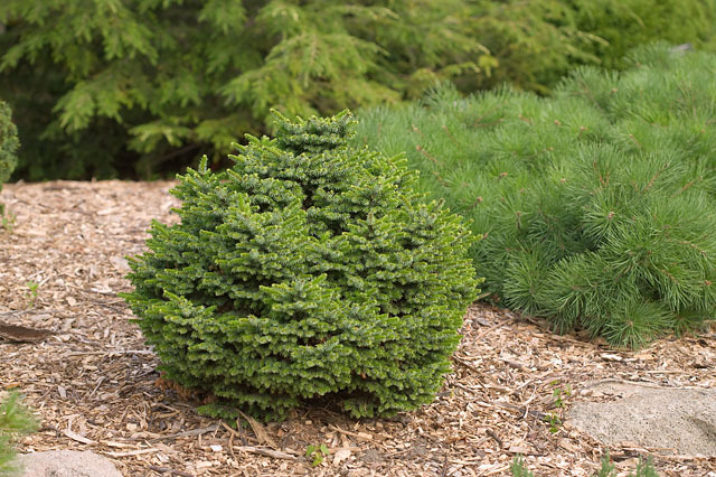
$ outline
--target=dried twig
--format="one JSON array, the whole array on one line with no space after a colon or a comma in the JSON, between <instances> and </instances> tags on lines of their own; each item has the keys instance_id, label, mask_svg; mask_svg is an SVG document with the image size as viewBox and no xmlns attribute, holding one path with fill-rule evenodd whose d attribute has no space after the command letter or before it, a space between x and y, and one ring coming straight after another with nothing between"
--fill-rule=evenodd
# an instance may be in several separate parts
<instances>
[{"instance_id":1,"label":"dried twig","mask_svg":"<svg viewBox=\"0 0 716 477\"><path fill-rule=\"evenodd\" d=\"M234 449L246 452L260 455L273 458L280 459L295 460L296 456L289 454L285 452L269 448L263 447L241 446Z\"/></svg>"},{"instance_id":2,"label":"dried twig","mask_svg":"<svg viewBox=\"0 0 716 477\"><path fill-rule=\"evenodd\" d=\"M218 425L214 425L208 427L175 433L151 439L147 442L154 442L158 441L175 439L180 438L197 436L218 430L221 427Z\"/></svg>"},{"instance_id":3,"label":"dried twig","mask_svg":"<svg viewBox=\"0 0 716 477\"><path fill-rule=\"evenodd\" d=\"M502 440L493 430L488 428L486 431L488 435L496 441L499 447L499 448L503 448L504 444Z\"/></svg>"},{"instance_id":4,"label":"dried twig","mask_svg":"<svg viewBox=\"0 0 716 477\"><path fill-rule=\"evenodd\" d=\"M55 334L55 332L51 330L34 328L9 324L9 323L0 322L0 338L2 338L14 342L38 342L50 336Z\"/></svg>"},{"instance_id":5,"label":"dried twig","mask_svg":"<svg viewBox=\"0 0 716 477\"><path fill-rule=\"evenodd\" d=\"M174 469L152 465L150 464L149 469L153 470L158 473L167 474L183 477L193 477L194 474Z\"/></svg>"}]
</instances>

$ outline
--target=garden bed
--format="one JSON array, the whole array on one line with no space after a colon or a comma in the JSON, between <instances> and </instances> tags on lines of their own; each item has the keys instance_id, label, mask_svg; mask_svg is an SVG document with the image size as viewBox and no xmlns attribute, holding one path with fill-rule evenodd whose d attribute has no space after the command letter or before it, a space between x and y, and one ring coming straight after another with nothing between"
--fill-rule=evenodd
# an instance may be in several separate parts
<instances>
[{"instance_id":1,"label":"garden bed","mask_svg":"<svg viewBox=\"0 0 716 477\"><path fill-rule=\"evenodd\" d=\"M167 192L172 182L138 183L111 181L107 182L58 182L6 185L0 199L16 217L12 230L0 234L0 322L52 330L54 334L36 342L16 343L0 337L0 389L20 389L42 420L41 430L21 441L20 452L60 449L91 450L111 458L124 475L232 476L281 475L412 476L416 475L459 476L509 475L509 465L519 453L537 476L589 476L597 469L603 446L560 420L572 402L590 399L585 383L606 380L634 381L681 387L716 388L716 330L678 339L669 337L637 352L618 351L575 335L552 335L541 321L477 304L466 315L462 342L453 360L453 371L435 402L417 412L399 415L396 419L351 420L327 407L303 409L286 421L236 432L222 423L196 415L192 397L159 379L157 358L146 345L125 303L116 294L129 289L125 256L142 252L151 219L176 220L169 209L179 204ZM632 469L639 455L653 455L655 467L663 475L704 476L716 471L716 458L707 459L639 447L627 442L610 451L619 469ZM316 467L305 456L307 447L325 444L330 453Z\"/></svg>"}]
</instances>

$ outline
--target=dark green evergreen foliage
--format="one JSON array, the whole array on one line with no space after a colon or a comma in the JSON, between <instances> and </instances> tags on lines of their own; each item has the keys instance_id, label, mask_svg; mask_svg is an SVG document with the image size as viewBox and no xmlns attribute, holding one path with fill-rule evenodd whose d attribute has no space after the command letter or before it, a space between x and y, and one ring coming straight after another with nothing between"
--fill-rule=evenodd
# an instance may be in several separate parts
<instances>
[{"instance_id":1,"label":"dark green evergreen foliage","mask_svg":"<svg viewBox=\"0 0 716 477\"><path fill-rule=\"evenodd\" d=\"M116 175L151 177L159 172L179 169L206 151L215 162L223 159L233 140L248 131L254 133L268 129L269 107L305 116L416 98L437 81L454 81L464 93L476 91L509 81L521 88L544 92L575 64L603 62L615 66L627 48L658 37L677 43L692 42L696 47L711 43L716 22L716 0L531 0L476 1L380 0L344 2L317 0L213 0L209 1L149 0L55 0L1 0L0 9L0 96L11 102L24 146L16 176L31 179L109 177Z\"/></svg>"},{"instance_id":2,"label":"dark green evergreen foliage","mask_svg":"<svg viewBox=\"0 0 716 477\"><path fill-rule=\"evenodd\" d=\"M466 252L472 240L459 218L412 191L416 175L407 171L400 156L389 158L367 150L346 147L352 123L347 113L333 118L291 122L279 116L276 139L249 137L247 146L240 146L232 169L212 174L203 160L197 171L190 169L172 193L182 200L179 225L153 224L148 245L151 251L132 260L130 278L137 289L126 297L149 344L155 347L167 377L185 387L209 391L217 401L203 410L216 416L235 417L237 408L262 418L283 418L288 410L320 396L335 400L354 416L390 415L431 401L449 367L449 358L457 344L464 311L477 294L478 282Z\"/></svg>"},{"instance_id":3,"label":"dark green evergreen foliage","mask_svg":"<svg viewBox=\"0 0 716 477\"><path fill-rule=\"evenodd\" d=\"M486 289L506 306L548 317L560 333L580 326L616 345L639 346L668 329L680 333L694 328L713 316L716 303L716 143L716 55L703 53L676 54L663 45L639 49L629 60L634 67L622 74L603 72L595 68L580 69L548 99L505 89L462 101L450 88L438 91L424 104L394 110L382 109L364 114L356 140L390 153L408 149L410 165L421 170L421 188L435 197L443 197L453 210L471 219L474 231L485 234L471 252L487 279Z\"/></svg>"},{"instance_id":4,"label":"dark green evergreen foliage","mask_svg":"<svg viewBox=\"0 0 716 477\"><path fill-rule=\"evenodd\" d=\"M674 44L690 42L694 48L716 51L716 2L712 0L702 0L674 2L668 1L636 0L579 1L571 0L565 3L571 4L575 12L576 20L579 30L598 35L603 41L590 43L592 53L598 57L605 68L621 68L629 64L624 62L624 58L633 48L659 40Z\"/></svg>"},{"instance_id":5,"label":"dark green evergreen foliage","mask_svg":"<svg viewBox=\"0 0 716 477\"><path fill-rule=\"evenodd\" d=\"M13 475L19 472L19 468L14 461L15 455L13 444L15 440L18 436L32 431L37 428L37 421L30 411L22 404L20 395L16 393L7 394L0 398L0 476L5 477Z\"/></svg>"},{"instance_id":6,"label":"dark green evergreen foliage","mask_svg":"<svg viewBox=\"0 0 716 477\"><path fill-rule=\"evenodd\" d=\"M576 66L584 64L600 64L611 68L624 66L622 59L629 50L640 45L659 40L677 44L691 42L694 47L716 49L716 0L534 0L527 2L520 0L475 2L477 12L470 20L475 35L497 61L489 76L483 74L469 90L483 89L508 82L520 89L548 93L555 84ZM466 78L456 79L461 87Z\"/></svg>"},{"instance_id":7,"label":"dark green evergreen foliage","mask_svg":"<svg viewBox=\"0 0 716 477\"><path fill-rule=\"evenodd\" d=\"M16 152L19 146L16 127L12 121L10 107L0 99L0 191L2 188L2 184L9 179L17 163ZM0 202L0 218L4 213L4 206Z\"/></svg>"},{"instance_id":8,"label":"dark green evergreen foliage","mask_svg":"<svg viewBox=\"0 0 716 477\"><path fill-rule=\"evenodd\" d=\"M2 183L7 181L12 173L17 163L16 152L19 146L16 127L12 121L10 107L0 99L0 189Z\"/></svg>"}]
</instances>

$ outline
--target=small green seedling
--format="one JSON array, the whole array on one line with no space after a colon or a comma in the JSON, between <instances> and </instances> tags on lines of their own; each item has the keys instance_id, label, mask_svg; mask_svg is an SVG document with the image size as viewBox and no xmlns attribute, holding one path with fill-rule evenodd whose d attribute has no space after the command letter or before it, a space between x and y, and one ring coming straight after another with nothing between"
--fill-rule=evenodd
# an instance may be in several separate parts
<instances>
[{"instance_id":1,"label":"small green seedling","mask_svg":"<svg viewBox=\"0 0 716 477\"><path fill-rule=\"evenodd\" d=\"M572 390L570 385L568 384L563 388L556 386L560 383L557 381L555 381L552 383L554 387L553 392L553 397L555 398L554 405L555 408L560 408L564 407L564 400L568 397L572 395Z\"/></svg>"},{"instance_id":2,"label":"small green seedling","mask_svg":"<svg viewBox=\"0 0 716 477\"><path fill-rule=\"evenodd\" d=\"M9 233L13 232L16 220L16 216L11 212L7 211L3 211L1 204L0 207L0 225L5 232Z\"/></svg>"},{"instance_id":3,"label":"small green seedling","mask_svg":"<svg viewBox=\"0 0 716 477\"><path fill-rule=\"evenodd\" d=\"M533 473L527 468L523 458L521 455L517 455L513 460L511 464L510 469L513 477L535 477Z\"/></svg>"},{"instance_id":4,"label":"small green seedling","mask_svg":"<svg viewBox=\"0 0 716 477\"><path fill-rule=\"evenodd\" d=\"M38 297L38 293L39 283L31 280L24 284L28 287L29 291L26 295L27 301L28 299L28 304L27 308L33 308L35 305Z\"/></svg>"},{"instance_id":5,"label":"small green seedling","mask_svg":"<svg viewBox=\"0 0 716 477\"><path fill-rule=\"evenodd\" d=\"M550 383L553 387L553 394L554 400L552 404L553 408L558 409L564 408L566 398L572 395L572 390L569 384L563 387L560 386L560 381L556 380ZM562 422L560 417L557 412L550 412L545 415L543 419L546 422L550 425L549 429L552 434L557 433Z\"/></svg>"},{"instance_id":6,"label":"small green seedling","mask_svg":"<svg viewBox=\"0 0 716 477\"><path fill-rule=\"evenodd\" d=\"M321 464L326 456L328 456L330 452L328 448L325 444L320 444L319 446L309 445L306 450L306 457L312 460L312 466L317 466Z\"/></svg>"},{"instance_id":7,"label":"small green seedling","mask_svg":"<svg viewBox=\"0 0 716 477\"><path fill-rule=\"evenodd\" d=\"M594 477L614 477L616 473L615 466L611 463L609 451L607 450L601 460L601 467L597 474L594 475Z\"/></svg>"},{"instance_id":8,"label":"small green seedling","mask_svg":"<svg viewBox=\"0 0 716 477\"><path fill-rule=\"evenodd\" d=\"M562 423L560 417L555 413L547 413L543 419L550 425L549 429L550 433L556 434L559 430L559 427Z\"/></svg>"}]
</instances>

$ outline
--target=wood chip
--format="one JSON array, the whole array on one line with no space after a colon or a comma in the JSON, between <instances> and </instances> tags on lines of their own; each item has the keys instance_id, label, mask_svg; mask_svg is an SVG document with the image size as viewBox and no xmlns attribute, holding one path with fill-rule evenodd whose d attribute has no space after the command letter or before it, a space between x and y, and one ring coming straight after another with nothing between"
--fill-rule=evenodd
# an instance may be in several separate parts
<instances>
[{"instance_id":1,"label":"wood chip","mask_svg":"<svg viewBox=\"0 0 716 477\"><path fill-rule=\"evenodd\" d=\"M221 427L218 425L213 425L203 428L195 429L174 433L168 435L155 438L151 439L150 442L183 438L188 437L192 437L199 436L206 433L213 432Z\"/></svg>"},{"instance_id":2,"label":"wood chip","mask_svg":"<svg viewBox=\"0 0 716 477\"><path fill-rule=\"evenodd\" d=\"M278 448L278 446L268 434L264 426L250 416L246 415L246 414L239 410L238 411L241 417L247 421L252 429L259 443L267 445L272 448Z\"/></svg>"},{"instance_id":3,"label":"wood chip","mask_svg":"<svg viewBox=\"0 0 716 477\"><path fill-rule=\"evenodd\" d=\"M152 448L147 449L140 449L131 451L119 452L106 451L103 453L114 458L126 457L139 456L141 455L152 454L160 451L160 449Z\"/></svg>"},{"instance_id":4,"label":"wood chip","mask_svg":"<svg viewBox=\"0 0 716 477\"><path fill-rule=\"evenodd\" d=\"M29 343L39 342L50 336L55 334L55 332L47 329L40 329L23 326L8 324L10 323L0 322L0 337L9 341L20 343L24 342Z\"/></svg>"},{"instance_id":5,"label":"wood chip","mask_svg":"<svg viewBox=\"0 0 716 477\"><path fill-rule=\"evenodd\" d=\"M269 448L264 447L242 446L234 447L234 449L250 453L264 456L279 459L285 459L292 460L296 459L296 457L288 453Z\"/></svg>"},{"instance_id":6,"label":"wood chip","mask_svg":"<svg viewBox=\"0 0 716 477\"><path fill-rule=\"evenodd\" d=\"M369 433L365 432L352 432L344 430L339 427L335 425L330 425L330 428L335 430L345 435L350 436L363 441L369 441L373 439L373 435Z\"/></svg>"},{"instance_id":7,"label":"wood chip","mask_svg":"<svg viewBox=\"0 0 716 477\"><path fill-rule=\"evenodd\" d=\"M63 431L63 434L73 440L84 444L95 444L96 442L70 430L71 429L67 429Z\"/></svg>"},{"instance_id":8,"label":"wood chip","mask_svg":"<svg viewBox=\"0 0 716 477\"><path fill-rule=\"evenodd\" d=\"M351 449L347 449L343 448L345 449L340 449L336 451L333 455L333 464L334 466L338 466L341 462L348 459L352 454Z\"/></svg>"}]
</instances>

